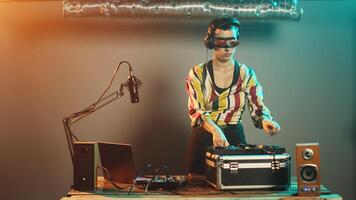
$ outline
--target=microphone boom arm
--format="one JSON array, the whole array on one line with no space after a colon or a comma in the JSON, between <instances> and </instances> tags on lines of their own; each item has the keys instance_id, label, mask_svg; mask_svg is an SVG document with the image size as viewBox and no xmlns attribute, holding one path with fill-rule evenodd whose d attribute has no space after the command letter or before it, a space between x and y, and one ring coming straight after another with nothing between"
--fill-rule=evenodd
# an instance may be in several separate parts
<instances>
[{"instance_id":1,"label":"microphone boom arm","mask_svg":"<svg viewBox=\"0 0 356 200\"><path fill-rule=\"evenodd\" d=\"M103 107L120 98L124 95L123 90L123 85L121 85L120 90L120 92L118 91L113 92L106 96L101 99L97 102L87 107L81 111L80 110L80 115L77 115L73 117L70 116L69 119L71 120L71 124L73 124L80 120L81 119L87 116ZM74 114L76 114L75 112Z\"/></svg>"},{"instance_id":2,"label":"microphone boom arm","mask_svg":"<svg viewBox=\"0 0 356 200\"><path fill-rule=\"evenodd\" d=\"M104 97L99 101L83 109L82 111L75 113L72 114L68 116L64 117L62 121L64 126L65 134L67 141L72 161L73 165L74 163L74 144L75 140L80 141L78 139L72 131L71 129L71 125L91 114L105 106L118 99L122 97L124 94L120 88L120 92L118 91L113 92ZM121 88L123 88L123 85L121 85ZM94 104L97 106L93 107Z\"/></svg>"},{"instance_id":3,"label":"microphone boom arm","mask_svg":"<svg viewBox=\"0 0 356 200\"><path fill-rule=\"evenodd\" d=\"M68 116L65 116L62 121L64 128L66 138L73 166L74 164L74 142L79 140L76 136L72 131L71 129L71 125L91 114L114 101L120 98L124 95L123 89L126 85L126 83L122 83L119 90L111 93L105 96L104 97L105 94L110 88L121 64L124 63L128 64L129 68L129 74L132 75L132 68L130 64L126 61L121 61L114 71L112 78L108 86L100 96L98 100L94 103L78 112L73 113Z\"/></svg>"}]
</instances>

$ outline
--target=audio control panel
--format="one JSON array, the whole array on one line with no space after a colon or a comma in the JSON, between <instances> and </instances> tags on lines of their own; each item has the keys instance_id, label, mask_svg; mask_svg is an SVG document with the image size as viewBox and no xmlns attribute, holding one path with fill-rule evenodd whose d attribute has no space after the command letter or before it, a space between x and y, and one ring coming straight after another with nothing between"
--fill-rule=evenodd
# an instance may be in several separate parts
<instances>
[{"instance_id":1,"label":"audio control panel","mask_svg":"<svg viewBox=\"0 0 356 200\"><path fill-rule=\"evenodd\" d=\"M301 188L300 187L300 192L306 193L311 192L316 193L314 192L318 192L320 191L320 187L318 186L305 186Z\"/></svg>"},{"instance_id":2,"label":"audio control panel","mask_svg":"<svg viewBox=\"0 0 356 200\"><path fill-rule=\"evenodd\" d=\"M187 182L186 177L183 175L154 175L156 176L150 175L145 175L147 176L139 177L137 179L137 185L142 185L146 186L148 183L148 189L153 190L163 188L161 189L166 189L175 190L180 188L186 184Z\"/></svg>"}]
</instances>

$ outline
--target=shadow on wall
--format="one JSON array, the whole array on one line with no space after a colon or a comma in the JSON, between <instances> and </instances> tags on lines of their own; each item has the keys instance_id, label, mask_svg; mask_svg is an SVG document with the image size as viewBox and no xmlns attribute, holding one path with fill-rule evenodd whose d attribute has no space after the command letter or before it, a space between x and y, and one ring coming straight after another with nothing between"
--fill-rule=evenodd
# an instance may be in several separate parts
<instances>
[{"instance_id":1,"label":"shadow on wall","mask_svg":"<svg viewBox=\"0 0 356 200\"><path fill-rule=\"evenodd\" d=\"M143 110L139 111L146 114L142 115L141 114L137 120L140 124L135 131L137 136L134 140L136 145L134 147L136 156L134 157L140 159L135 161L139 170L144 164L150 164L156 167L163 165L167 165L169 168L169 173L178 174L185 173L182 171L185 158L185 146L186 126L182 125L177 119L177 115L174 111L174 106L170 103L175 101L168 83L169 79L158 75L154 78L154 82L151 83L151 88L149 96L146 97L144 104L149 105L150 106L143 106Z\"/></svg>"}]
</instances>

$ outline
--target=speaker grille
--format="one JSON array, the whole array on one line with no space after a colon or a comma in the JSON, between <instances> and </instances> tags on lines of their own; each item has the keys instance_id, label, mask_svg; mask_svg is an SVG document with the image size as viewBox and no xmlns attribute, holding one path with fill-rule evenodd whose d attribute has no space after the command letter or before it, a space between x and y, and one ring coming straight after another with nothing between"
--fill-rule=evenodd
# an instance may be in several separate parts
<instances>
[{"instance_id":1,"label":"speaker grille","mask_svg":"<svg viewBox=\"0 0 356 200\"><path fill-rule=\"evenodd\" d=\"M317 175L317 167L313 165L308 165L301 167L300 174L301 179L306 182L311 182L316 181Z\"/></svg>"}]
</instances>

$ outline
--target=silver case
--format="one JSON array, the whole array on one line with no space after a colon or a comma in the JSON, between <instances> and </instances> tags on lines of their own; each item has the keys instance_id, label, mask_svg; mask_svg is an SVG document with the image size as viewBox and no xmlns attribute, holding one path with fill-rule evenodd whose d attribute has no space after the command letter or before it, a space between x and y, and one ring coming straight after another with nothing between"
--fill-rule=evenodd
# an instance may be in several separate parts
<instances>
[{"instance_id":1,"label":"silver case","mask_svg":"<svg viewBox=\"0 0 356 200\"><path fill-rule=\"evenodd\" d=\"M237 163L236 170L243 169L250 169L269 168L278 170L279 168L283 168L290 167L290 158L291 158L290 154L285 153L281 154L275 154L275 156L269 154L267 155L218 155L207 152L206 157L212 159L210 160L206 159L206 165L216 168L217 176L217 183L214 183L207 179L207 183L220 190L244 189L270 189L278 187L280 185L240 185L228 186L222 184L222 173L221 169L226 169L227 167L231 168L231 163ZM256 161L259 160L270 160L271 162L262 162L240 163L237 161ZM277 162L281 160L285 160L285 162L279 162L278 166L272 166L272 162L273 160L277 161ZM224 163L224 161L232 161L228 164ZM234 170L236 169L231 169Z\"/></svg>"}]
</instances>

